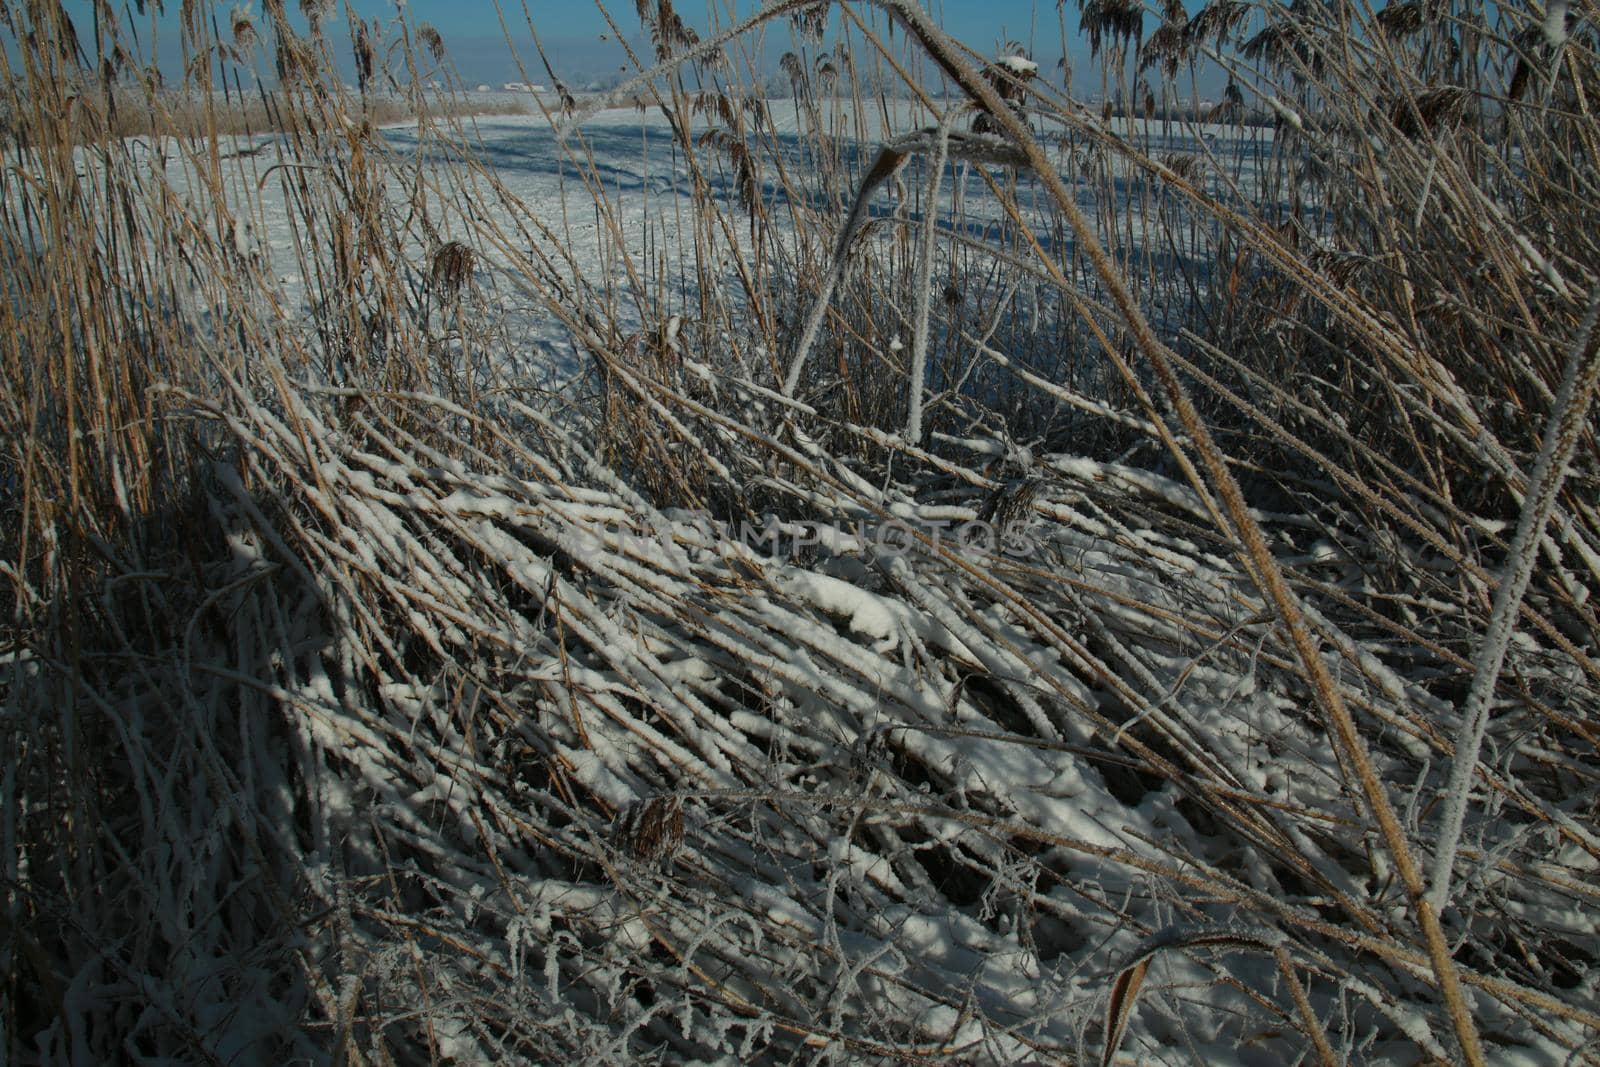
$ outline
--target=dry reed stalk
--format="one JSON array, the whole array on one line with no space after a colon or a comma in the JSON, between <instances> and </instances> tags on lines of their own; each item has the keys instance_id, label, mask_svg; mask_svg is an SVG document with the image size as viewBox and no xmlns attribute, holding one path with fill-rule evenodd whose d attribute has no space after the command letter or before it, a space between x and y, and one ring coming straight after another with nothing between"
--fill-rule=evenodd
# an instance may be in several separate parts
<instances>
[{"instance_id":1,"label":"dry reed stalk","mask_svg":"<svg viewBox=\"0 0 1600 1067\"><path fill-rule=\"evenodd\" d=\"M1368 1033L1441 1060L1440 1024L1490 1058L1515 1041L1578 1057L1599 1020L1582 1000L1584 857L1600 855L1593 816L1560 800L1593 785L1595 515L1591 422L1562 397L1561 374L1600 255L1581 225L1592 41L1577 29L1560 56L1519 43L1526 13L1395 16L1374 39L1354 12L1213 4L1138 54L1170 82L1208 46L1237 78L1229 109L1280 123L1176 152L1154 117L1095 119L1036 80L1017 86L945 40L911 5L795 3L695 41L669 4L641 12L661 63L627 89L669 117L680 228L632 242L630 204L607 189L598 135L563 158L584 218L536 218L449 116L419 124L416 157L393 151L333 75L318 3L305 37L279 18L186 25L195 55L251 50L297 84L253 115L226 61L193 68L205 107L148 120L183 136L151 156L112 137L121 104L98 88L67 94L81 52L54 4L0 8L33 34L0 54L12 162L0 174L0 364L0 470L8 607L0 638L6 838L8 1048L46 1047L71 988L163 990L160 1012L130 1013L114 993L74 1016L76 1055L433 1058L516 1054L532 1060L848 1054L917 1061L1078 1061L1098 944L1127 961L1180 914L1192 932L1114 1003L1102 1050L1157 1055L1163 1027L1212 1056L1217 1018L1280 1054L1329 1061ZM1485 848L1459 850L1451 962L1411 854L1461 780L1485 786ZM793 137L734 88L704 96L693 71L733 77L736 33L794 16ZM596 370L553 396L523 377L508 299L538 307ZM419 80L445 41L403 20L356 33L363 86ZM1440 770L1463 697L1494 692L1517 749L1491 766L1458 742L1453 785ZM287 316L259 248L266 191L280 192L309 310ZM896 170L928 153L954 193L912 226L899 210L868 222L868 196L904 206ZM1526 92L1493 136L1476 94L1481 53L1526 64ZM1006 137L913 131L954 113L928 91L943 71ZM1106 85L1123 84L1134 16L1102 5L1090 11ZM1006 518L1031 530L1026 559L984 553L947 524ZM1242 921L1273 929L1274 971L1205 950ZM233 110L282 133L257 155L228 152ZM1388 899L1374 819L1424 937ZM1099 201L1079 213L1058 173L1072 152ZM605 277L586 278L574 223L593 221ZM1574 463L1562 487L1532 460L1558 438ZM882 67L908 83L915 107L868 85ZM1523 630L1492 672L1482 634ZM885 552L871 533L910 522L905 551ZM888 154L856 156L876 113ZM1490 576L1533 561L1524 591ZM1562 433L1537 433L1543 411L1567 412ZM1469 1018L1453 980L1480 994Z\"/></svg>"}]
</instances>

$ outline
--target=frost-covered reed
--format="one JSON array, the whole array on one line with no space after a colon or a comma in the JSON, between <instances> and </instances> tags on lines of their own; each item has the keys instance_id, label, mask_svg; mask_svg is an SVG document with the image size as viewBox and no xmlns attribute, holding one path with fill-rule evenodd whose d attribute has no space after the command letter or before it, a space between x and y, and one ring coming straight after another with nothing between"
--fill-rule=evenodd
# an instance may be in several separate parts
<instances>
[{"instance_id":1,"label":"frost-covered reed","mask_svg":"<svg viewBox=\"0 0 1600 1067\"><path fill-rule=\"evenodd\" d=\"M559 218L523 204L468 115L420 88L452 79L447 38L404 15L374 27L322 3L176 12L186 84L159 84L146 35L109 9L2 0L0 175L0 787L0 977L6 1062L194 1062L1579 1063L1595 1049L1600 548L1590 302L1599 280L1595 6L1248 4L1088 3L1060 32L1088 35L1109 109L1084 107L1020 46L970 53L908 3L769 3L745 25L697 33L667 2L637 5L647 47L622 95L673 132L659 175L670 210L643 229L609 178L591 103L558 84L544 104L570 195ZM787 101L758 98L758 34L789 34ZM385 136L374 103L394 90L420 106L416 129ZM1194 107L1206 63L1231 79L1209 114ZM117 116L142 100L138 138Z\"/></svg>"}]
</instances>

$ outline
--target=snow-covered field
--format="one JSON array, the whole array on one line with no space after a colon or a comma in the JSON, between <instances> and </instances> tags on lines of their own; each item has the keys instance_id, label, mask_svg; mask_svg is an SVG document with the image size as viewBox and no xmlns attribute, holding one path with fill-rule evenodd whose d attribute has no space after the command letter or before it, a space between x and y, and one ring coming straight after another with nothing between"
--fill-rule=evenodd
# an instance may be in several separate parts
<instances>
[{"instance_id":1,"label":"snow-covered field","mask_svg":"<svg viewBox=\"0 0 1600 1067\"><path fill-rule=\"evenodd\" d=\"M525 265L529 221L541 224L538 241L556 244L569 280L600 286L627 282L624 260L666 255L681 279L694 275L692 228L700 195L693 171L674 142L673 123L658 106L588 110L581 123L558 130L559 112L487 116L469 120L459 132L434 127L422 135L413 122L385 126L381 136L400 157L423 169L468 152L500 186L493 196L481 182L458 175L478 193L470 220L442 198L437 239L473 238L485 255L485 281L501 278L494 302L497 316L514 341L510 355L520 373L573 373L580 365L567 331L507 278ZM303 240L294 223L297 170L322 164L298 158L283 136L225 138L224 198L238 226L225 237L276 282L287 314L310 310ZM1085 127L1106 130L1169 164L1186 156L1211 164L1213 190L1251 196L1272 141L1272 130L1119 120L1104 123L1085 112ZM861 106L835 99L819 119L859 178L881 142L935 125L938 117L907 100ZM942 183L941 221L981 237L1001 227L1005 213L970 166L956 170L963 180ZM753 139L774 148L792 167L805 168L817 141L801 135L810 124L794 100L762 100L763 120L751 122ZM806 226L826 232L848 208L848 200L789 202L770 171L762 174L761 188L780 236L802 215ZM156 165L175 196L185 199L194 193L195 169L182 163L184 147L171 141L157 147L141 142L135 155ZM1099 236L1127 254L1156 242L1144 216L1118 201L1111 209L1122 225ZM920 177L901 180L875 198L873 213L920 216ZM1058 137L1053 149L1063 173L1074 179L1095 151L1087 135ZM711 195L730 206L736 197L734 177L719 168L708 174ZM1099 218L1098 183L1079 179L1080 207ZM716 115L700 111L691 118L697 135L715 127ZM508 95L467 94L468 103L490 106ZM1024 177L1019 199L1025 208L1040 197ZM87 152L80 171L91 181L98 168ZM714 254L725 277L730 253L725 247ZM408 250L419 259L430 251L414 240ZM494 231L500 240L482 241L484 228ZM604 216L594 208L597 197L608 204ZM407 192L395 181L391 196ZM534 98L514 93L518 104Z\"/></svg>"}]
</instances>

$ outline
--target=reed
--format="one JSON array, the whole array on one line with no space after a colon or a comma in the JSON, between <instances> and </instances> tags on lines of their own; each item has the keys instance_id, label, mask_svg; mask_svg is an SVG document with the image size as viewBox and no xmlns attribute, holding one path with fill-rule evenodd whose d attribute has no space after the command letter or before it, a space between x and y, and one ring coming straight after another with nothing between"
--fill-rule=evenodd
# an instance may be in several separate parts
<instances>
[{"instance_id":1,"label":"reed","mask_svg":"<svg viewBox=\"0 0 1600 1067\"><path fill-rule=\"evenodd\" d=\"M1533 11L1483 4L1090 3L1061 11L1059 52L1084 37L1107 107L1089 106L1015 42L993 56L953 42L913 3L780 0L741 20L641 1L633 76L613 93L579 99L537 42L527 61L557 90L518 121L548 140L565 190L557 208L529 204L450 66L447 39L404 13L373 24L323 2L253 13L195 2L153 24L106 9L0 0L0 789L0 990L7 1061L557 1062L1588 1062L1600 1024L1593 994L1600 632L1593 294L1599 285L1595 3ZM620 187L616 106L640 110L637 190ZM763 38L777 35L786 94L764 99ZM1196 90L1208 65L1229 81L1204 115ZM144 57L189 56L180 85Z\"/></svg>"}]
</instances>

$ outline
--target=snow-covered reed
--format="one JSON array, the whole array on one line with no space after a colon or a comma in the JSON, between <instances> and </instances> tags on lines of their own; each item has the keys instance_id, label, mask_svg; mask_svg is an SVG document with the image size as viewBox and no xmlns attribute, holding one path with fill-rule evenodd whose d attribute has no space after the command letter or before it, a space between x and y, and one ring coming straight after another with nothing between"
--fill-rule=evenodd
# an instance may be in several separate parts
<instances>
[{"instance_id":1,"label":"snow-covered reed","mask_svg":"<svg viewBox=\"0 0 1600 1067\"><path fill-rule=\"evenodd\" d=\"M620 188L621 114L591 115L557 84L547 130L566 201L524 203L490 140L441 107L401 134L376 130L369 92L451 78L443 39L423 24L351 25L360 85L334 77L330 7L181 11L192 100L228 102L250 64L274 71L273 133L240 139L202 120L122 140L112 114L132 94L162 94L133 35L105 8L91 35L62 5L3 2L6 160L0 175L0 544L1 987L6 1061L1213 1063L1585 1062L1600 1031L1595 985L1600 541L1587 296L1598 283L1594 3L1562 16L1482 7L1215 4L1189 13L1096 1L1081 11L1108 92L1132 103L1121 116L1083 108L1014 47L989 64L902 2L769 5L745 31L792 34L787 102L748 92L750 32L699 38L666 3L638 4L651 49L626 95L651 110L653 215ZM1234 77L1212 114L1179 105L1208 53Z\"/></svg>"}]
</instances>

